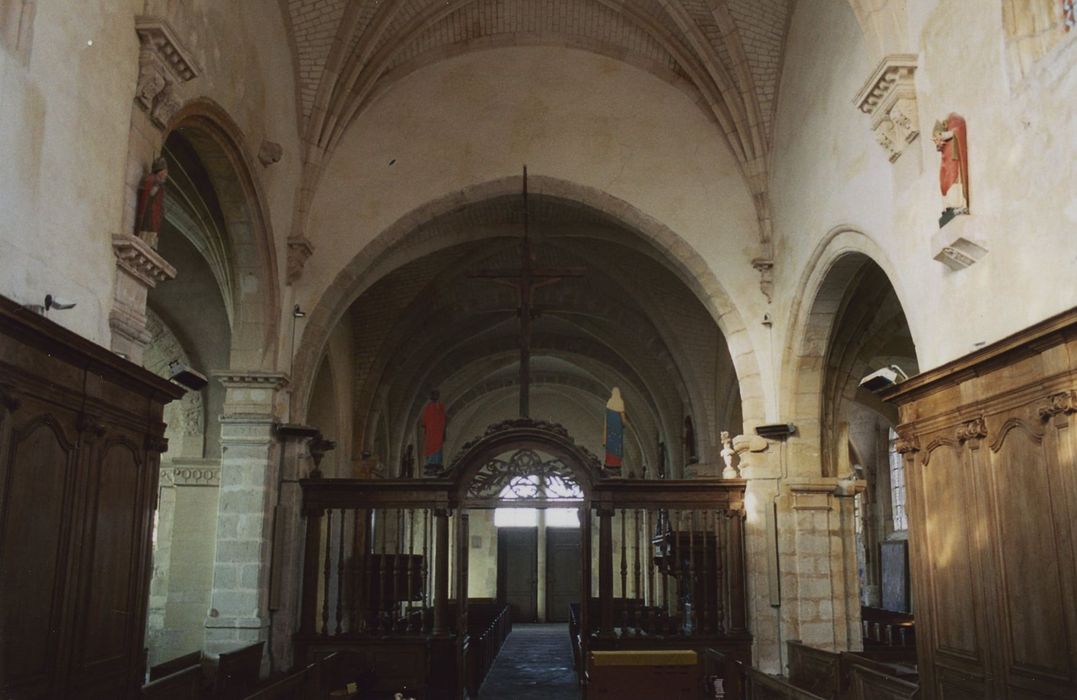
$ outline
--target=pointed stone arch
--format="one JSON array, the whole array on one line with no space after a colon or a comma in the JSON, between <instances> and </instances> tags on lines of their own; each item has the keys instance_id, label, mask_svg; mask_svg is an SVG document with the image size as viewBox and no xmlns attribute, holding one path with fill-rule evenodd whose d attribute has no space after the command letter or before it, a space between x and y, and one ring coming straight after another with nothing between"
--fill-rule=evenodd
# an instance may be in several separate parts
<instances>
[{"instance_id":1,"label":"pointed stone arch","mask_svg":"<svg viewBox=\"0 0 1077 700\"><path fill-rule=\"evenodd\" d=\"M528 181L529 193L571 201L613 219L651 244L648 254L668 266L697 297L713 318L729 348L739 386L745 430L764 422L763 389L755 351L743 320L733 301L704 259L671 229L640 211L627 202L599 190L556 178L531 175ZM471 186L418 207L386 229L344 266L311 310L296 352L293 374L293 418L302 421L309 404L313 370L323 353L329 335L354 300L384 275L403 264L441 249L446 242L429 239L416 246L401 245L409 236L431 220L468 205L499 197L516 195L522 187L522 176L512 176Z\"/></svg>"},{"instance_id":2,"label":"pointed stone arch","mask_svg":"<svg viewBox=\"0 0 1077 700\"><path fill-rule=\"evenodd\" d=\"M265 197L245 145L245 137L236 123L224 109L208 98L198 98L189 102L177 111L165 132L163 142L173 132L181 134L192 145L208 174L224 219L223 241L214 241L226 255L226 298L230 299L230 318L233 330L229 366L246 369L273 369L277 360L281 302L275 243Z\"/></svg>"}]
</instances>

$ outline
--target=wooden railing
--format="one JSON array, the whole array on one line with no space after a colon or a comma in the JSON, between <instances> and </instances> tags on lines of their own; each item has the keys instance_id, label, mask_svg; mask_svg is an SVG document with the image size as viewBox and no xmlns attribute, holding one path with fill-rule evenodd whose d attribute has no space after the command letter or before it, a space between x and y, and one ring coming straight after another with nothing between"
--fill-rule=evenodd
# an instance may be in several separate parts
<instances>
[{"instance_id":1,"label":"wooden railing","mask_svg":"<svg viewBox=\"0 0 1077 700\"><path fill-rule=\"evenodd\" d=\"M332 649L349 648L368 655L366 663L382 675L377 690L427 690L430 696L459 697L466 681L468 515L457 496L463 490L450 480L333 480L301 481L306 530L300 629L296 639L297 662L308 663ZM592 649L720 649L747 661L751 644L746 622L743 510L744 482L729 480L657 481L609 479L596 482L581 508L581 591L592 593L575 620L578 659ZM452 598L465 603L450 606Z\"/></svg>"}]
</instances>

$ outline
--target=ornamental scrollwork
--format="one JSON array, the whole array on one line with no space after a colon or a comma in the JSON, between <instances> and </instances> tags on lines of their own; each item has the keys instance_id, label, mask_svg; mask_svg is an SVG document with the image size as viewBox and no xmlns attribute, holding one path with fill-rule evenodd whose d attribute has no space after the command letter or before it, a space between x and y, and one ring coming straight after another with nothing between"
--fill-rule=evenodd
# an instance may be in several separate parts
<instances>
[{"instance_id":1,"label":"ornamental scrollwork","mask_svg":"<svg viewBox=\"0 0 1077 700\"><path fill-rule=\"evenodd\" d=\"M468 487L468 497L479 499L530 500L539 501L578 501L583 498L583 493L570 468L557 458L546 458L535 450L524 448L515 451L505 459L499 458L491 459L478 470Z\"/></svg>"},{"instance_id":2,"label":"ornamental scrollwork","mask_svg":"<svg viewBox=\"0 0 1077 700\"><path fill-rule=\"evenodd\" d=\"M1077 412L1077 392L1071 391L1066 391L1049 395L1045 401L1036 409L1041 421L1046 421L1056 416L1065 415Z\"/></svg>"},{"instance_id":3,"label":"ornamental scrollwork","mask_svg":"<svg viewBox=\"0 0 1077 700\"><path fill-rule=\"evenodd\" d=\"M966 422L956 431L956 438L963 443L984 438L988 435L985 419L981 416Z\"/></svg>"}]
</instances>

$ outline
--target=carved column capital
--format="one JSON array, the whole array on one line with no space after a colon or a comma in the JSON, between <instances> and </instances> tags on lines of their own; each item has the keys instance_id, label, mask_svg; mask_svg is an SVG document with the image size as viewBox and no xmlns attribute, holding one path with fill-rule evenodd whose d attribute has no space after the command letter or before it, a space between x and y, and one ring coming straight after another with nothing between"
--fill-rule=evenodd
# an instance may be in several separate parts
<instances>
[{"instance_id":1,"label":"carved column capital","mask_svg":"<svg viewBox=\"0 0 1077 700\"><path fill-rule=\"evenodd\" d=\"M870 116L877 142L887 151L889 160L893 162L899 158L907 145L913 142L919 134L919 126L914 77L916 69L916 56L911 54L892 54L885 57L860 90L854 101L859 110Z\"/></svg>"},{"instance_id":2,"label":"carved column capital","mask_svg":"<svg viewBox=\"0 0 1077 700\"><path fill-rule=\"evenodd\" d=\"M976 449L979 444L979 440L987 437L988 433L985 419L981 416L966 422L956 430L956 437L959 442L964 443L968 443L972 449Z\"/></svg>"},{"instance_id":3,"label":"carved column capital","mask_svg":"<svg viewBox=\"0 0 1077 700\"><path fill-rule=\"evenodd\" d=\"M1042 422L1053 418L1057 421L1066 421L1066 416L1077 411L1077 392L1071 391L1065 391L1049 395L1037 408L1037 412Z\"/></svg>"},{"instance_id":4,"label":"carved column capital","mask_svg":"<svg viewBox=\"0 0 1077 700\"><path fill-rule=\"evenodd\" d=\"M104 424L98 416L83 412L78 414L76 418L76 428L85 440L90 443L95 442L105 435L106 429Z\"/></svg>"},{"instance_id":5,"label":"carved column capital","mask_svg":"<svg viewBox=\"0 0 1077 700\"><path fill-rule=\"evenodd\" d=\"M920 446L918 438L914 435L907 435L899 434L899 435L895 443L895 451L900 454L914 453L920 451Z\"/></svg>"},{"instance_id":6,"label":"carved column capital","mask_svg":"<svg viewBox=\"0 0 1077 700\"><path fill-rule=\"evenodd\" d=\"M200 71L191 54L179 40L177 35L165 19L142 15L136 19L136 30L141 45L139 59L139 75L135 101L159 128L166 128L182 102L177 92L177 88L198 76Z\"/></svg>"}]
</instances>

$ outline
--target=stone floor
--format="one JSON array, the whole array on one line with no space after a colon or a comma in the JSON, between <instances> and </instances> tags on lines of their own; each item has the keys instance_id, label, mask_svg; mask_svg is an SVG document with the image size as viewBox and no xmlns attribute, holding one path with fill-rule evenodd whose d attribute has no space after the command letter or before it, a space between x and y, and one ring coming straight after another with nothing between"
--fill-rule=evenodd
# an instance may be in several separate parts
<instances>
[{"instance_id":1,"label":"stone floor","mask_svg":"<svg viewBox=\"0 0 1077 700\"><path fill-rule=\"evenodd\" d=\"M578 700L580 696L573 666L567 624L515 624L482 687L478 700Z\"/></svg>"}]
</instances>

